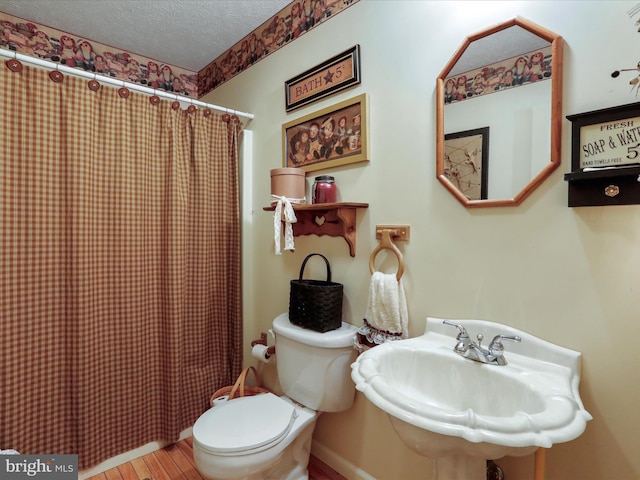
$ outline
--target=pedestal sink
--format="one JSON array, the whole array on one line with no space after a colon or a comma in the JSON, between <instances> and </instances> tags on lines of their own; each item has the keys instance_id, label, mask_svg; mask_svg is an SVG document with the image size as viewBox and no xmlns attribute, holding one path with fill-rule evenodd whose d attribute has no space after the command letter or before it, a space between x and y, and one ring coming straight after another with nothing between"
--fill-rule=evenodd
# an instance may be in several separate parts
<instances>
[{"instance_id":1,"label":"pedestal sink","mask_svg":"<svg viewBox=\"0 0 640 480\"><path fill-rule=\"evenodd\" d=\"M488 339L498 335L519 336L522 342L504 345L507 365L501 366L481 363L464 358L453 351L456 341L456 330L443 324L443 319L428 318L424 335L415 338L386 343L366 351L352 364L352 380L367 399L387 413L396 432L407 446L418 453L436 459L433 479L486 480L485 461L509 455L518 456L530 454L540 447L549 448L555 443L571 441L582 434L592 417L584 408L579 393L581 354L505 325L481 320L452 320L464 326L472 337L479 334Z\"/></svg>"}]
</instances>

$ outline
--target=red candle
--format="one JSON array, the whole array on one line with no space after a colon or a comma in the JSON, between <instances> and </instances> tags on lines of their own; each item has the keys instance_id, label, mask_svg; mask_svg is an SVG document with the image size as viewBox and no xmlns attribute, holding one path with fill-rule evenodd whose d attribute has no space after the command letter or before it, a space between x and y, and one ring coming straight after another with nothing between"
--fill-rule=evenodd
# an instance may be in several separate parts
<instances>
[{"instance_id":1,"label":"red candle","mask_svg":"<svg viewBox=\"0 0 640 480\"><path fill-rule=\"evenodd\" d=\"M313 188L312 203L334 203L337 199L337 188L333 177L328 175L323 175L321 176L315 177Z\"/></svg>"}]
</instances>

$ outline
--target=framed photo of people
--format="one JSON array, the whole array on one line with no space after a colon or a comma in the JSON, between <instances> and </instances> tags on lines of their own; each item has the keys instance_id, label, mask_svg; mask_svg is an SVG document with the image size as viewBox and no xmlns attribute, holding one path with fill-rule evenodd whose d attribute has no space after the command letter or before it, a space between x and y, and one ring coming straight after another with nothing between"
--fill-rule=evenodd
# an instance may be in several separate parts
<instances>
[{"instance_id":1,"label":"framed photo of people","mask_svg":"<svg viewBox=\"0 0 640 480\"><path fill-rule=\"evenodd\" d=\"M368 126L367 93L355 97L284 124L282 128L283 134L283 166L303 169L308 172L369 160L368 151Z\"/></svg>"}]
</instances>

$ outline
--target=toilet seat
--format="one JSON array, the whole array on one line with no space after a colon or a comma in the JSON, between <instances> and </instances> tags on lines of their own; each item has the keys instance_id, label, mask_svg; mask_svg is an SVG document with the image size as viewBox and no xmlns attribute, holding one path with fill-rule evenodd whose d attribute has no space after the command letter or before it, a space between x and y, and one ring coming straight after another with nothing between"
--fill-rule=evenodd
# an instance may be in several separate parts
<instances>
[{"instance_id":1,"label":"toilet seat","mask_svg":"<svg viewBox=\"0 0 640 480\"><path fill-rule=\"evenodd\" d=\"M254 396L235 399L215 406L203 414L195 423L193 429L193 437L201 446L204 450L221 455L235 455L251 453L267 449L280 442L289 432L297 416L295 408L292 404L271 393L267 393Z\"/></svg>"}]
</instances>

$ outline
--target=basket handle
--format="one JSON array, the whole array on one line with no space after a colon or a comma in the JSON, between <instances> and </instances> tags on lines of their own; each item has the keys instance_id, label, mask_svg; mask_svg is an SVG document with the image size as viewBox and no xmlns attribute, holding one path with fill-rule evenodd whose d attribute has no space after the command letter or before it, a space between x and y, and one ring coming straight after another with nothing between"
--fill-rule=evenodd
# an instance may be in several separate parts
<instances>
[{"instance_id":1,"label":"basket handle","mask_svg":"<svg viewBox=\"0 0 640 480\"><path fill-rule=\"evenodd\" d=\"M256 382L256 386L260 388L260 380L258 374L254 366L249 366L244 369L239 376L233 386L229 394L228 399L230 400L235 398L236 392L239 392L239 396L242 397L244 396L244 392L246 376L250 371L253 372Z\"/></svg>"},{"instance_id":2,"label":"basket handle","mask_svg":"<svg viewBox=\"0 0 640 480\"><path fill-rule=\"evenodd\" d=\"M325 262L327 271L327 277L326 281L331 283L331 271L329 262L325 256L321 254L317 253L312 253L307 256L304 260L301 266L299 277L299 281L303 279L303 276L304 270L308 260L313 256L319 256L323 258Z\"/></svg>"}]
</instances>

